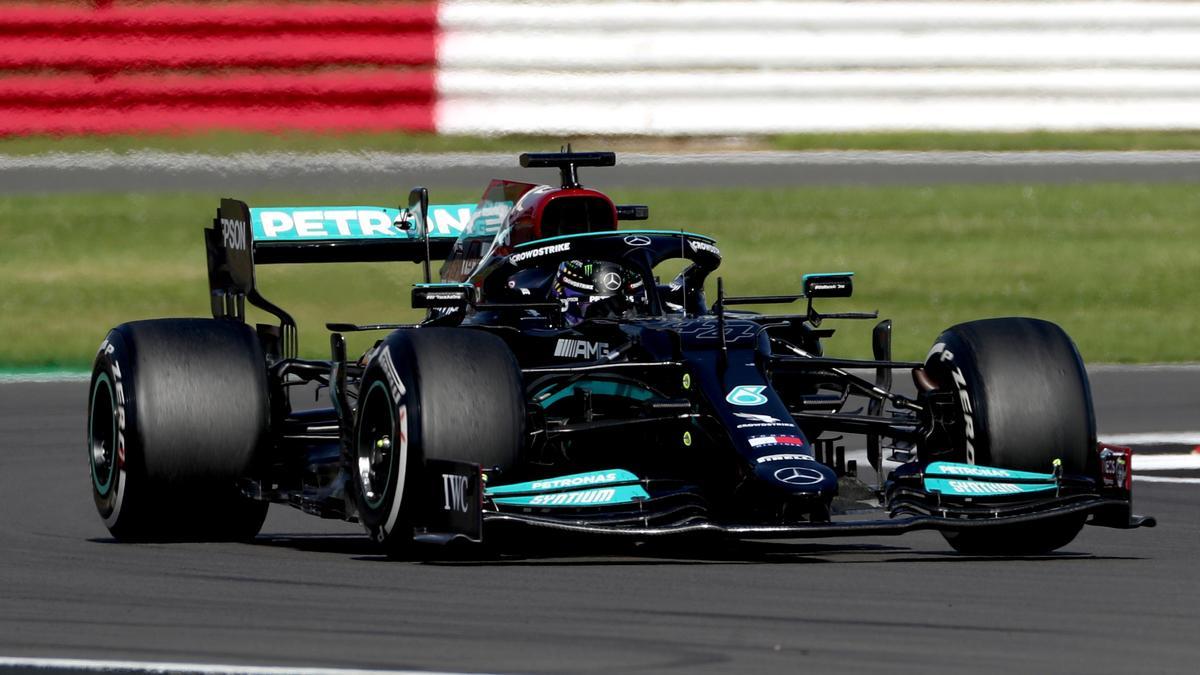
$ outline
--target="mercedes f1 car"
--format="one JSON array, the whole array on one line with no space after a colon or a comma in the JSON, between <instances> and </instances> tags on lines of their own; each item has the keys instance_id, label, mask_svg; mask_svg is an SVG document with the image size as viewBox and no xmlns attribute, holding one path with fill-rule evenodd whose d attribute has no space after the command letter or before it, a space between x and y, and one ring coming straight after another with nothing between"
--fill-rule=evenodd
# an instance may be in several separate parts
<instances>
[{"instance_id":1,"label":"mercedes f1 car","mask_svg":"<svg viewBox=\"0 0 1200 675\"><path fill-rule=\"evenodd\" d=\"M256 208L225 198L205 237L213 318L165 319L124 323L107 334L94 361L87 432L92 494L101 518L117 540L246 539L257 535L270 503L287 504L316 516L357 521L385 551L403 555L417 542L481 541L517 529L644 540L692 534L771 539L895 534L924 529L939 530L955 550L973 554L1039 554L1068 545L1085 524L1123 529L1154 525L1153 519L1131 513L1131 450L1099 444L1087 376L1077 348L1058 325L1029 318L997 318L958 324L942 332L923 361L893 361L888 319L874 326L872 361L826 356L829 320L876 319L875 313L826 312L817 306L853 293L852 272L810 274L798 279L797 293L762 297L729 296L720 277L706 285L722 260L715 240L680 230L619 229L619 222L647 220L648 207L619 204L579 183L577 167L612 166L613 153L522 154L521 166L559 169L557 186L495 180L475 205L430 205L425 188L413 189L406 207ZM254 279L258 264L405 260L423 265L425 281L412 288L412 305L427 312L418 324L331 324L328 360L299 359L295 321L261 294ZM867 484L837 442L846 433L860 437L879 478ZM362 355L347 355L345 333L382 330L386 335ZM326 406L314 408L292 404L295 389L323 391ZM916 394L902 395L891 385L897 369L912 374ZM247 325L246 303L278 318L278 323ZM761 314L738 307L795 304L801 311ZM430 262L443 259L436 282Z\"/></svg>"}]
</instances>

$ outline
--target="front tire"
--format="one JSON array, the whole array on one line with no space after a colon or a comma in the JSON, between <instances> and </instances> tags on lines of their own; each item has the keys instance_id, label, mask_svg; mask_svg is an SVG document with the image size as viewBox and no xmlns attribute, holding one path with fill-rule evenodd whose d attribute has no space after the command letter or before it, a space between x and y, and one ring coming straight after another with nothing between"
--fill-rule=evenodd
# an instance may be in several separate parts
<instances>
[{"instance_id":1,"label":"front tire","mask_svg":"<svg viewBox=\"0 0 1200 675\"><path fill-rule=\"evenodd\" d=\"M997 318L957 324L940 334L923 368L940 390L954 393L958 418L957 431L949 447L924 448L924 460L941 459L1016 470L1049 473L1058 459L1065 474L1093 475L1096 440L1095 420L1089 383L1083 361L1069 336L1057 324L1030 318ZM985 555L1021 555L1047 553L1070 543L1083 526L1083 517L1070 516L1007 528L972 529L944 535L958 552Z\"/></svg>"},{"instance_id":2,"label":"front tire","mask_svg":"<svg viewBox=\"0 0 1200 675\"><path fill-rule=\"evenodd\" d=\"M371 538L391 556L403 556L412 545L414 508L421 495L424 459L470 462L488 469L508 470L518 463L523 441L525 411L520 371L512 352L500 338L482 331L458 328L423 328L394 332L385 339L366 368L359 391L358 410L350 456L353 492L358 516Z\"/></svg>"},{"instance_id":3,"label":"front tire","mask_svg":"<svg viewBox=\"0 0 1200 675\"><path fill-rule=\"evenodd\" d=\"M264 357L254 332L244 324L203 319L164 319L126 323L111 330L102 344L93 366L88 411L88 450L92 492L97 511L112 535L119 541L226 540L251 540L261 528L269 504L244 497L235 482L247 473L267 435L268 412Z\"/></svg>"}]
</instances>

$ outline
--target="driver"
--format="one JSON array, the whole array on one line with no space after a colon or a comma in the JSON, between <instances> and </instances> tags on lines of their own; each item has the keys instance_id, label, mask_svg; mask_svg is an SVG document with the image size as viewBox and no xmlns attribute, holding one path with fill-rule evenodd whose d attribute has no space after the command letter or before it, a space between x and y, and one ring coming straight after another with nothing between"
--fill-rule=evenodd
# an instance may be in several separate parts
<instances>
[{"instance_id":1,"label":"driver","mask_svg":"<svg viewBox=\"0 0 1200 675\"><path fill-rule=\"evenodd\" d=\"M560 264L556 273L551 295L563 304L563 315L568 325L575 325L587 318L605 318L620 317L636 303L644 302L645 293L640 275L632 272L613 262L597 261L569 260Z\"/></svg>"}]
</instances>

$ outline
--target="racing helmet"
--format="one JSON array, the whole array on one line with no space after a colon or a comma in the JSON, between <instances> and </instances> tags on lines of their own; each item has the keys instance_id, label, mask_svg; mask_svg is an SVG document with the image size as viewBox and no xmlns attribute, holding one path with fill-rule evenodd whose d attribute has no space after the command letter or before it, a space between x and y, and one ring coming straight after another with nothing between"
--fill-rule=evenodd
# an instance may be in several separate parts
<instances>
[{"instance_id":1,"label":"racing helmet","mask_svg":"<svg viewBox=\"0 0 1200 675\"><path fill-rule=\"evenodd\" d=\"M637 302L644 301L644 291L640 276L616 263L603 261L568 260L560 264L556 273L552 291L554 298L562 302L564 318L569 325L574 325L586 318L613 316L619 316Z\"/></svg>"}]
</instances>

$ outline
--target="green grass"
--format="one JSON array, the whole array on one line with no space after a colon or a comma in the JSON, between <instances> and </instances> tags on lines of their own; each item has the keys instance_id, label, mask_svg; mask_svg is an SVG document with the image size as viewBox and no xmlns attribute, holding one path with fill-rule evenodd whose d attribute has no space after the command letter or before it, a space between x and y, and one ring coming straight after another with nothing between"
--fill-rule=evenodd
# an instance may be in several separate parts
<instances>
[{"instance_id":1,"label":"green grass","mask_svg":"<svg viewBox=\"0 0 1200 675\"><path fill-rule=\"evenodd\" d=\"M496 152L515 153L528 150L555 150L568 140L581 149L612 149L624 152L646 151L783 150L974 150L989 151L1018 150L1200 150L1200 131L1013 132L886 132L823 134L799 134L759 137L723 138L687 138L499 136L489 137L394 133L315 134L302 132L280 133L253 133L228 131L193 134L62 137L0 137L0 154L23 155L51 152L111 151L120 152L142 149L215 153L281 151L310 152L329 151L456 152Z\"/></svg>"},{"instance_id":2,"label":"green grass","mask_svg":"<svg viewBox=\"0 0 1200 675\"><path fill-rule=\"evenodd\" d=\"M1192 185L1076 185L1054 186L835 187L779 190L629 191L613 195L620 201L650 203L655 228L683 227L716 236L726 257L722 272L731 295L796 292L802 272L856 270L856 297L819 302L827 311L877 309L895 321L896 358L921 358L939 331L956 322L989 316L1030 315L1058 321L1074 336L1087 360L1095 362L1194 361L1200 359L1200 192ZM200 233L217 204L211 194L107 194L0 197L0 367L87 367L106 329L122 321L161 316L207 315L205 255ZM325 321L406 321L418 316L408 306L409 285L418 279L419 265L399 264L278 266L259 268L262 293L294 313L301 327L301 350L310 357L326 354ZM395 203L395 194L249 194L251 204ZM828 352L848 356L868 356L870 322L829 322L841 329ZM434 191L434 201L471 200L473 194ZM361 336L351 347L361 349L371 337Z\"/></svg>"}]
</instances>

